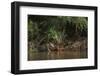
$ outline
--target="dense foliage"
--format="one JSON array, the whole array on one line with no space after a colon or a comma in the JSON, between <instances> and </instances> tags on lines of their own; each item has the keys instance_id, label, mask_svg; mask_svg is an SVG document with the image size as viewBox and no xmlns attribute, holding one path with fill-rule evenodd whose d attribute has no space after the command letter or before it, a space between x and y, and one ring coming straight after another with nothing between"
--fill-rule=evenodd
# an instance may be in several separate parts
<instances>
[{"instance_id":1,"label":"dense foliage","mask_svg":"<svg viewBox=\"0 0 100 76\"><path fill-rule=\"evenodd\" d=\"M87 37L87 30L88 18L86 17L82 17L66 16L49 16L33 15L28 15L28 42L32 42L35 46L39 46L50 43L54 46L55 45L60 45L58 44L66 45L69 40L75 40L85 37Z\"/></svg>"}]
</instances>

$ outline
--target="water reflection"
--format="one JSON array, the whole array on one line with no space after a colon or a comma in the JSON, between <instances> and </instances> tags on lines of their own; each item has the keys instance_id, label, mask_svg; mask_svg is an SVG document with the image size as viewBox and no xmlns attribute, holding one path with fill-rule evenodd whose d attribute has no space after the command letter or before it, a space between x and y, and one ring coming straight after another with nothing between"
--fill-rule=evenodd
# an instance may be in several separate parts
<instances>
[{"instance_id":1,"label":"water reflection","mask_svg":"<svg viewBox=\"0 0 100 76\"><path fill-rule=\"evenodd\" d=\"M30 51L28 55L28 60L50 60L63 59L74 59L85 58L89 57L87 55L87 51L86 50L82 51L78 50L66 50L68 51L63 51L57 52L59 51L53 51L49 53L46 51L41 52L35 51Z\"/></svg>"}]
</instances>

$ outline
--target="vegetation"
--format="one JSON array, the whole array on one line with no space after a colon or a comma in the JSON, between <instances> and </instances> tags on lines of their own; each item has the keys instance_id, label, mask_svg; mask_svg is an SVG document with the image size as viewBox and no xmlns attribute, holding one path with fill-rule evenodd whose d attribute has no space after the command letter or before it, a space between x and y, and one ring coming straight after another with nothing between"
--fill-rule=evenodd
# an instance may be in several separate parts
<instances>
[{"instance_id":1,"label":"vegetation","mask_svg":"<svg viewBox=\"0 0 100 76\"><path fill-rule=\"evenodd\" d=\"M69 43L75 43L73 42L78 41L83 39L87 39L87 30L88 18L86 17L82 17L66 16L51 16L35 15L28 15L28 43L29 45L28 46L30 51L30 48L34 48L32 50L42 51L59 50L64 50L68 45L69 47Z\"/></svg>"}]
</instances>

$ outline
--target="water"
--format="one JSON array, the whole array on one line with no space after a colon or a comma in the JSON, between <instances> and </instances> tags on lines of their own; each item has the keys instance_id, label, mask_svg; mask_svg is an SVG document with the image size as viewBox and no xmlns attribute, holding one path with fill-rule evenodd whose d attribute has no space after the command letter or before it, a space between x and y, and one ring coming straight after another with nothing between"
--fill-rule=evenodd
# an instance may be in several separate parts
<instances>
[{"instance_id":1,"label":"water","mask_svg":"<svg viewBox=\"0 0 100 76\"><path fill-rule=\"evenodd\" d=\"M36 60L50 60L63 59L77 59L84 58L88 58L88 57L87 53L88 55L87 50L74 50L73 48L73 50L59 51L61 52L57 51L53 51L49 53L50 52L45 51L41 52L33 51L28 52L28 59L29 61Z\"/></svg>"}]
</instances>

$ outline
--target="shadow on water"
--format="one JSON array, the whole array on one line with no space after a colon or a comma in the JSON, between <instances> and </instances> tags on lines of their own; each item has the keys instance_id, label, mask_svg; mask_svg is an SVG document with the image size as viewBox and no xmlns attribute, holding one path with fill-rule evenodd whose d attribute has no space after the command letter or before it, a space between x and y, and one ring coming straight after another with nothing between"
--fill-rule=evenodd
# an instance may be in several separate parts
<instances>
[{"instance_id":1,"label":"shadow on water","mask_svg":"<svg viewBox=\"0 0 100 76\"><path fill-rule=\"evenodd\" d=\"M61 52L55 51L51 51L53 52L49 53L46 51L39 52L35 51L30 51L28 57L28 59L29 61L34 60L50 60L63 59L74 59L87 58L88 57L87 54L87 50L81 51L83 50L79 51L81 50L67 50L63 51L59 51Z\"/></svg>"}]
</instances>

